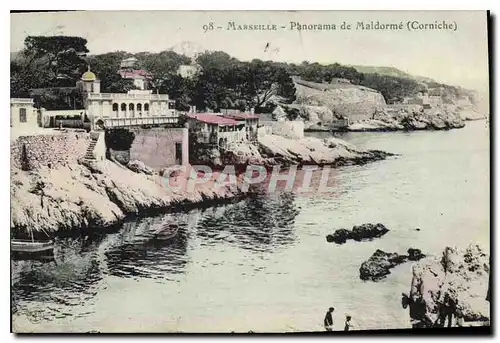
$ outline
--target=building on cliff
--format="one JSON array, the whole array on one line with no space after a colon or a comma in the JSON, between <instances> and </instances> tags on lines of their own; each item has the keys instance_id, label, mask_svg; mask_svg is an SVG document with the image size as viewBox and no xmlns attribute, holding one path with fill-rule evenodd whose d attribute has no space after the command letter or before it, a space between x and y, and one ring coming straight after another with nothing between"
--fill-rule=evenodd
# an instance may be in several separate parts
<instances>
[{"instance_id":1,"label":"building on cliff","mask_svg":"<svg viewBox=\"0 0 500 343\"><path fill-rule=\"evenodd\" d=\"M201 66L197 64L192 64L190 65L180 65L178 69L177 70L177 74L184 78L193 78L199 74L201 70Z\"/></svg>"},{"instance_id":2,"label":"building on cliff","mask_svg":"<svg viewBox=\"0 0 500 343\"><path fill-rule=\"evenodd\" d=\"M178 115L175 109L175 101L170 99L168 94L153 94L151 90L131 90L126 93L100 93L100 82L94 73L89 70L83 74L77 86L83 92L85 110L92 124L92 129L98 129L124 127L159 126L159 125L178 124Z\"/></svg>"},{"instance_id":3,"label":"building on cliff","mask_svg":"<svg viewBox=\"0 0 500 343\"><path fill-rule=\"evenodd\" d=\"M241 117L237 120L223 116L222 114L202 113L189 113L187 116L190 135L194 142L201 144L222 147L224 147L231 143L248 141L247 137L248 133L246 127L246 119ZM248 118L249 121L253 121L256 118Z\"/></svg>"},{"instance_id":4,"label":"building on cliff","mask_svg":"<svg viewBox=\"0 0 500 343\"><path fill-rule=\"evenodd\" d=\"M40 126L40 120L38 112L34 107L34 100L31 98L10 98L10 125L11 129L20 132L27 132L32 131Z\"/></svg>"},{"instance_id":5,"label":"building on cliff","mask_svg":"<svg viewBox=\"0 0 500 343\"><path fill-rule=\"evenodd\" d=\"M227 114L223 114L224 117L237 121L237 126L244 125L244 129L246 133L246 140L253 142L256 142L258 138L258 131L259 117L253 113L229 113Z\"/></svg>"},{"instance_id":6,"label":"building on cliff","mask_svg":"<svg viewBox=\"0 0 500 343\"><path fill-rule=\"evenodd\" d=\"M120 68L118 72L122 78L128 80L133 80L134 86L141 90L145 90L149 81L151 80L151 75L146 71L139 66L139 60L134 57L130 57L121 61Z\"/></svg>"},{"instance_id":7,"label":"building on cliff","mask_svg":"<svg viewBox=\"0 0 500 343\"><path fill-rule=\"evenodd\" d=\"M429 98L429 94L426 92L418 92L415 96L406 98L403 102L406 104L413 105L419 105L423 107L424 109L428 109L432 107Z\"/></svg>"}]
</instances>

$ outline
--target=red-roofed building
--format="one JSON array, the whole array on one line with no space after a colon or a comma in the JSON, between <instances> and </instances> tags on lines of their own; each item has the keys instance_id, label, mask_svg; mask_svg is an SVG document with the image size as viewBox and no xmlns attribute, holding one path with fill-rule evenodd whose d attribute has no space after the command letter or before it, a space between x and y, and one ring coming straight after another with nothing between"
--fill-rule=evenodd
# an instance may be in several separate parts
<instances>
[{"instance_id":1,"label":"red-roofed building","mask_svg":"<svg viewBox=\"0 0 500 343\"><path fill-rule=\"evenodd\" d=\"M149 79L150 80L151 79L151 75L147 72L145 70L139 69L141 70L127 69L120 69L118 72L123 79L129 79L133 81L135 86L141 90L142 90L146 89L146 85Z\"/></svg>"},{"instance_id":2,"label":"red-roofed building","mask_svg":"<svg viewBox=\"0 0 500 343\"><path fill-rule=\"evenodd\" d=\"M145 90L147 83L151 78L151 74L144 70L140 68L140 64L137 58L133 57L129 57L121 61L120 68L118 72L123 79L128 79L132 80L137 88L141 90Z\"/></svg>"},{"instance_id":3,"label":"red-roofed building","mask_svg":"<svg viewBox=\"0 0 500 343\"><path fill-rule=\"evenodd\" d=\"M219 114L207 113L191 113L187 115L188 121L189 131L192 139L198 143L214 145L224 147L229 143L247 141L247 136L244 121L240 121L225 117Z\"/></svg>"},{"instance_id":4,"label":"red-roofed building","mask_svg":"<svg viewBox=\"0 0 500 343\"><path fill-rule=\"evenodd\" d=\"M252 113L231 113L222 115L227 118L235 120L240 123L244 123L245 125L246 136L249 141L257 141L258 135L258 128L259 118L256 114Z\"/></svg>"}]
</instances>

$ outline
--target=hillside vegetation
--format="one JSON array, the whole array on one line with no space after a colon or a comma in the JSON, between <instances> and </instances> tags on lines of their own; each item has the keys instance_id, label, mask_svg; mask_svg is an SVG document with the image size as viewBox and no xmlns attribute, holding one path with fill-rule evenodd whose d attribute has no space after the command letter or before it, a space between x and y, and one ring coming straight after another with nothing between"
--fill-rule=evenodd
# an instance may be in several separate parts
<instances>
[{"instance_id":1,"label":"hillside vegetation","mask_svg":"<svg viewBox=\"0 0 500 343\"><path fill-rule=\"evenodd\" d=\"M36 106L51 109L69 109L80 103L78 96L72 88L89 65L100 80L102 92L125 92L134 88L132 81L122 79L117 72L123 59L132 56L138 58L141 64L137 67L145 70L150 76L149 88L155 92L166 93L177 101L177 109L184 110L193 105L200 109L212 109L216 111L223 108L247 109L252 107L263 111L269 100L278 96L285 103L292 103L296 96L296 89L292 77L298 77L303 80L319 83L329 83L338 78L347 80L351 84L365 87L379 91L387 104L395 103L424 89L443 86L451 99L468 92L458 87L438 84L429 79L418 80L392 67L365 67L361 69L336 63L326 65L305 61L299 64L259 60L241 61L221 51L210 51L191 53L190 47L183 47L182 52L189 51L189 56L170 50L155 53L143 52L134 54L120 51L90 56L87 46L87 40L80 37L56 36L28 36L25 41L25 48L17 53L11 53L11 97L34 97ZM200 72L192 78L182 78L177 72L179 66L187 64L198 65ZM344 83L343 88L349 87Z\"/></svg>"}]
</instances>

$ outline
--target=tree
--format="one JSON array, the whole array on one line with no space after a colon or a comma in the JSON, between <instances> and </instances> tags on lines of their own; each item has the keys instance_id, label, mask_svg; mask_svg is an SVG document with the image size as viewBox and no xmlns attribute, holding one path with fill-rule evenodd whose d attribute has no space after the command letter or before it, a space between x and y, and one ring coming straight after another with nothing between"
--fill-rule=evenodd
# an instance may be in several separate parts
<instances>
[{"instance_id":1,"label":"tree","mask_svg":"<svg viewBox=\"0 0 500 343\"><path fill-rule=\"evenodd\" d=\"M144 52L136 54L135 57L139 59L141 65L151 76L150 82L154 90L159 89L164 82L176 75L178 70L181 65L190 64L191 60L189 57L178 54L173 51L163 51L159 53L150 53Z\"/></svg>"},{"instance_id":2,"label":"tree","mask_svg":"<svg viewBox=\"0 0 500 343\"><path fill-rule=\"evenodd\" d=\"M200 65L203 70L213 69L211 68L221 69L225 67L229 67L234 64L239 62L238 60L232 57L228 54L222 51L206 51L200 54L196 58L196 63Z\"/></svg>"},{"instance_id":3,"label":"tree","mask_svg":"<svg viewBox=\"0 0 500 343\"><path fill-rule=\"evenodd\" d=\"M35 60L42 61L46 69L50 72L49 76L49 80L52 86L73 86L82 73L85 69L86 63L85 59L86 55L89 51L86 46L87 40L81 37L65 36L28 36L25 40L25 46L24 53L29 59L29 65Z\"/></svg>"},{"instance_id":4,"label":"tree","mask_svg":"<svg viewBox=\"0 0 500 343\"><path fill-rule=\"evenodd\" d=\"M49 79L49 71L40 60L31 60L21 51L14 60L11 60L10 65L11 78L10 82L11 86L11 97L30 97L30 89L37 88L51 87Z\"/></svg>"},{"instance_id":5,"label":"tree","mask_svg":"<svg viewBox=\"0 0 500 343\"><path fill-rule=\"evenodd\" d=\"M405 97L410 96L418 92L423 87L418 82L406 78L368 73L365 74L361 84L364 86L380 91L384 97L387 103L396 103L401 101Z\"/></svg>"},{"instance_id":6,"label":"tree","mask_svg":"<svg viewBox=\"0 0 500 343\"><path fill-rule=\"evenodd\" d=\"M88 59L91 69L101 81L101 92L118 93L124 93L132 89L136 89L131 79L123 79L119 73L120 65L121 61L127 56L128 53L121 51L114 52L91 56Z\"/></svg>"},{"instance_id":7,"label":"tree","mask_svg":"<svg viewBox=\"0 0 500 343\"><path fill-rule=\"evenodd\" d=\"M106 129L105 134L105 139L106 147L115 150L122 151L130 149L131 146L135 138L135 133L126 129L120 128L115 129Z\"/></svg>"}]
</instances>

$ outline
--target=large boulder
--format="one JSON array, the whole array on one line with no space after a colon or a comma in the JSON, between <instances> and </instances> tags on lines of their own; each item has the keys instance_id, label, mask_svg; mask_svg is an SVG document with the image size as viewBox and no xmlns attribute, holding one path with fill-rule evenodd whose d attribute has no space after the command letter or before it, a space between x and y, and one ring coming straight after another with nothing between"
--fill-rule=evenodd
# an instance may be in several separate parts
<instances>
[{"instance_id":1,"label":"large boulder","mask_svg":"<svg viewBox=\"0 0 500 343\"><path fill-rule=\"evenodd\" d=\"M409 256L404 255L400 255L397 253L388 253L382 250L378 249L375 252L367 261L363 262L359 270L361 280L367 280L378 281L382 279L387 275L390 274L390 270L394 267L407 261Z\"/></svg>"},{"instance_id":2,"label":"large boulder","mask_svg":"<svg viewBox=\"0 0 500 343\"><path fill-rule=\"evenodd\" d=\"M402 306L410 308L410 317L414 327L425 327L442 326L444 322L443 314L448 312L465 323L472 322L488 324L490 316L490 306L487 300L490 272L489 255L476 245L471 245L464 250L460 250L455 247L446 247L442 256L423 262L414 265L410 291L409 295L403 293Z\"/></svg>"},{"instance_id":3,"label":"large boulder","mask_svg":"<svg viewBox=\"0 0 500 343\"><path fill-rule=\"evenodd\" d=\"M346 242L348 238L349 240L350 238L351 233L349 230L345 229L337 229L332 235L328 235L327 237L327 241L330 242L334 242L338 244L342 244Z\"/></svg>"},{"instance_id":4,"label":"large boulder","mask_svg":"<svg viewBox=\"0 0 500 343\"><path fill-rule=\"evenodd\" d=\"M351 238L357 241L359 241L381 237L389 231L383 224L379 223L375 224L368 223L357 226L354 226L351 232Z\"/></svg>"},{"instance_id":5,"label":"large boulder","mask_svg":"<svg viewBox=\"0 0 500 343\"><path fill-rule=\"evenodd\" d=\"M154 170L151 168L147 166L141 161L137 160L132 160L134 161L130 161L126 166L131 170L137 173L142 173L148 175L152 175L154 174Z\"/></svg>"},{"instance_id":6,"label":"large boulder","mask_svg":"<svg viewBox=\"0 0 500 343\"><path fill-rule=\"evenodd\" d=\"M224 165L261 165L265 164L264 158L263 158L258 150L258 146L247 142L242 142L238 143L233 143L229 144L226 148L221 151L221 160Z\"/></svg>"}]
</instances>

